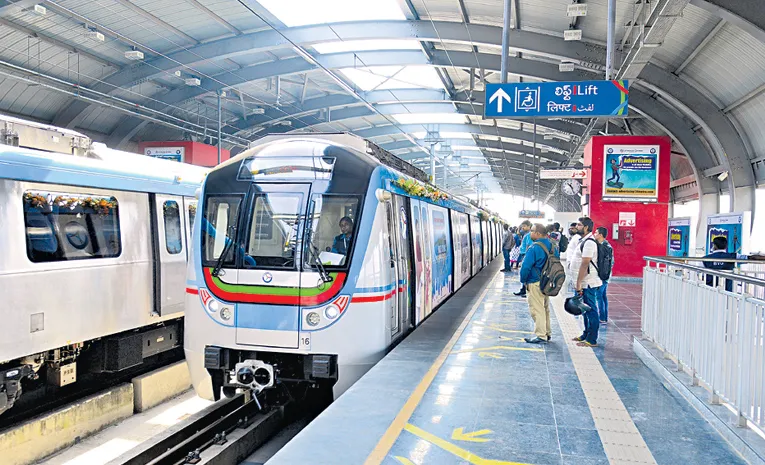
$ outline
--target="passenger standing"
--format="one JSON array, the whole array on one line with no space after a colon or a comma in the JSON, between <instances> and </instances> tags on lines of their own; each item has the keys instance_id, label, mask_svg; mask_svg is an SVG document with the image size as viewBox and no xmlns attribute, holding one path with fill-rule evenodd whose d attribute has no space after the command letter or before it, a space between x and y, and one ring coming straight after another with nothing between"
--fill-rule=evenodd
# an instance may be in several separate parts
<instances>
[{"instance_id":1,"label":"passenger standing","mask_svg":"<svg viewBox=\"0 0 765 465\"><path fill-rule=\"evenodd\" d=\"M578 273L578 264L575 259L577 250L582 237L582 233L578 228L578 223L571 223L569 227L570 238L569 239L566 256L566 272L569 282L569 292L575 292L575 284Z\"/></svg>"},{"instance_id":2,"label":"passenger standing","mask_svg":"<svg viewBox=\"0 0 765 465\"><path fill-rule=\"evenodd\" d=\"M599 328L599 319L597 302L599 289L602 284L596 268L593 264L597 264L598 254L598 248L592 232L594 224L591 218L582 217L577 225L585 234L575 251L574 259L579 265L575 288L577 293L581 294L585 303L591 308L583 314L584 324L584 332L580 337L574 338L578 346L596 347Z\"/></svg>"},{"instance_id":3,"label":"passenger standing","mask_svg":"<svg viewBox=\"0 0 765 465\"><path fill-rule=\"evenodd\" d=\"M519 267L520 245L521 239L518 233L517 227L511 228L514 242L514 246L510 253L511 269Z\"/></svg>"},{"instance_id":4,"label":"passenger standing","mask_svg":"<svg viewBox=\"0 0 765 465\"><path fill-rule=\"evenodd\" d=\"M531 222L528 220L524 220L521 225L521 236L522 236L520 249L519 262L523 263L525 256L529 247L533 242L530 235L529 231L531 227ZM525 285L523 285L519 292L513 294L520 297L526 297L527 290Z\"/></svg>"},{"instance_id":5,"label":"passenger standing","mask_svg":"<svg viewBox=\"0 0 765 465\"><path fill-rule=\"evenodd\" d=\"M598 273L602 283L598 297L598 307L600 318L600 324L607 325L608 317L608 301L607 292L608 284L615 260L613 250L607 239L608 230L604 227L598 227L593 235L599 246L599 252L603 252L605 257L599 257L600 261L603 262L604 258L608 260L607 268L602 270L598 268Z\"/></svg>"},{"instance_id":6,"label":"passenger standing","mask_svg":"<svg viewBox=\"0 0 765 465\"><path fill-rule=\"evenodd\" d=\"M734 260L738 258L743 259L748 259L743 255L739 255L734 252L727 252L728 244L727 237L719 236L713 239L712 244L712 252L702 258L711 259L721 259ZM706 268L721 271L732 271L735 267L735 262L726 262L704 261L702 265ZM707 286L716 286L719 282L713 275L707 274L705 279ZM732 293L733 284L732 280L725 279L725 290Z\"/></svg>"},{"instance_id":7,"label":"passenger standing","mask_svg":"<svg viewBox=\"0 0 765 465\"><path fill-rule=\"evenodd\" d=\"M508 272L512 271L511 256L510 258L511 252L515 245L513 234L508 225L504 223L503 228L504 230L502 242L502 249L504 260L504 269L501 271Z\"/></svg>"},{"instance_id":8,"label":"passenger standing","mask_svg":"<svg viewBox=\"0 0 765 465\"><path fill-rule=\"evenodd\" d=\"M520 279L529 293L529 308L531 316L535 324L535 338L526 337L524 340L528 343L536 344L549 342L551 335L549 297L543 294L540 288L540 281L543 269L548 259L548 253L554 253L558 255L549 239L544 225L537 223L528 235L532 239L532 244L529 248L523 262L520 273Z\"/></svg>"},{"instance_id":9,"label":"passenger standing","mask_svg":"<svg viewBox=\"0 0 765 465\"><path fill-rule=\"evenodd\" d=\"M559 249L561 254L567 251L568 244L569 240L567 236L561 231L561 227L560 223L556 222L553 225L555 231L559 234Z\"/></svg>"}]
</instances>

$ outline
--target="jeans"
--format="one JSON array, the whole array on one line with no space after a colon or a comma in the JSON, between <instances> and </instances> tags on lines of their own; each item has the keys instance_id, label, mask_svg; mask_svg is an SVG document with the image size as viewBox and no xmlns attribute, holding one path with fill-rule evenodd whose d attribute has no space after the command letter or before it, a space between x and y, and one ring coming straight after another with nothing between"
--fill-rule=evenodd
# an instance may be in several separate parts
<instances>
[{"instance_id":1,"label":"jeans","mask_svg":"<svg viewBox=\"0 0 765 465\"><path fill-rule=\"evenodd\" d=\"M599 287L593 288L589 287L583 289L583 299L585 303L591 307L591 309L583 314L584 324L584 331L580 338L591 344L596 344L597 342L599 327L600 326L599 319L597 301L600 289Z\"/></svg>"},{"instance_id":2,"label":"jeans","mask_svg":"<svg viewBox=\"0 0 765 465\"><path fill-rule=\"evenodd\" d=\"M597 298L600 321L608 321L608 300L607 293L608 281L603 281L598 293L598 298Z\"/></svg>"},{"instance_id":3,"label":"jeans","mask_svg":"<svg viewBox=\"0 0 765 465\"><path fill-rule=\"evenodd\" d=\"M504 270L510 271L509 270L511 269L510 254L510 250L503 249L502 252L503 252L504 262Z\"/></svg>"}]
</instances>

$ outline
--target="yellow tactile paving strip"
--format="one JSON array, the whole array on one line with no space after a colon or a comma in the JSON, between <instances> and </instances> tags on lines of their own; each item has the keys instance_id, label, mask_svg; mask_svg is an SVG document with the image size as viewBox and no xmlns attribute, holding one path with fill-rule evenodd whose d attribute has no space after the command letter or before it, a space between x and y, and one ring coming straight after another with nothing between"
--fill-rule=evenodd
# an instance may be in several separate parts
<instances>
[{"instance_id":1,"label":"yellow tactile paving strip","mask_svg":"<svg viewBox=\"0 0 765 465\"><path fill-rule=\"evenodd\" d=\"M559 324L587 402L606 454L610 464L615 465L655 464L657 463L596 356L591 348L577 346L571 339L580 335L581 330L575 318L563 310L564 298L560 296L550 300Z\"/></svg>"}]
</instances>

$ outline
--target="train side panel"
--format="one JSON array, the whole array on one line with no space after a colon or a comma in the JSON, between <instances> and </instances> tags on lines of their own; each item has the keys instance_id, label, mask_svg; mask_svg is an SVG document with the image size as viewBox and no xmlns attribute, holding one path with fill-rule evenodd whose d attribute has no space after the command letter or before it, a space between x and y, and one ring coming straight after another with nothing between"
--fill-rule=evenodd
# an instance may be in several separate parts
<instances>
[{"instance_id":1,"label":"train side panel","mask_svg":"<svg viewBox=\"0 0 765 465\"><path fill-rule=\"evenodd\" d=\"M153 314L152 264L150 242L148 194L0 180L0 217L5 219L5 234L0 236L0 249L5 251L0 257L0 287L4 292L3 324L5 337L0 340L0 360L10 360L75 343L89 340L182 316L180 311L159 316ZM39 227L25 227L23 195L28 192L116 197L119 217L120 252L117 257L37 262L32 262L28 256L27 234L37 234ZM167 297L181 299L182 289L173 289ZM71 227L71 221L63 227Z\"/></svg>"}]
</instances>

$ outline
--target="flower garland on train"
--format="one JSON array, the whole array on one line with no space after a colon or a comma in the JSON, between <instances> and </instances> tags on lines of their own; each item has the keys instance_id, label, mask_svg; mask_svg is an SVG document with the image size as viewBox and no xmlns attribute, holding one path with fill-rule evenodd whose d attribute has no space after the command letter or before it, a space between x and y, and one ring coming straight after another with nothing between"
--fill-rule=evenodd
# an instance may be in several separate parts
<instances>
[{"instance_id":1,"label":"flower garland on train","mask_svg":"<svg viewBox=\"0 0 765 465\"><path fill-rule=\"evenodd\" d=\"M88 208L94 211L101 216L107 216L115 210L118 204L117 199L113 196L109 197L89 196L67 196L59 195L53 198L51 194L45 195L40 193L30 192L26 192L23 197L25 202L29 207L44 210L51 210L53 206L73 210L77 207Z\"/></svg>"},{"instance_id":2,"label":"flower garland on train","mask_svg":"<svg viewBox=\"0 0 765 465\"><path fill-rule=\"evenodd\" d=\"M422 184L412 179L405 179L399 178L392 183L405 191L409 195L417 197L424 197L434 201L450 199L447 193L440 191L429 185Z\"/></svg>"}]
</instances>

